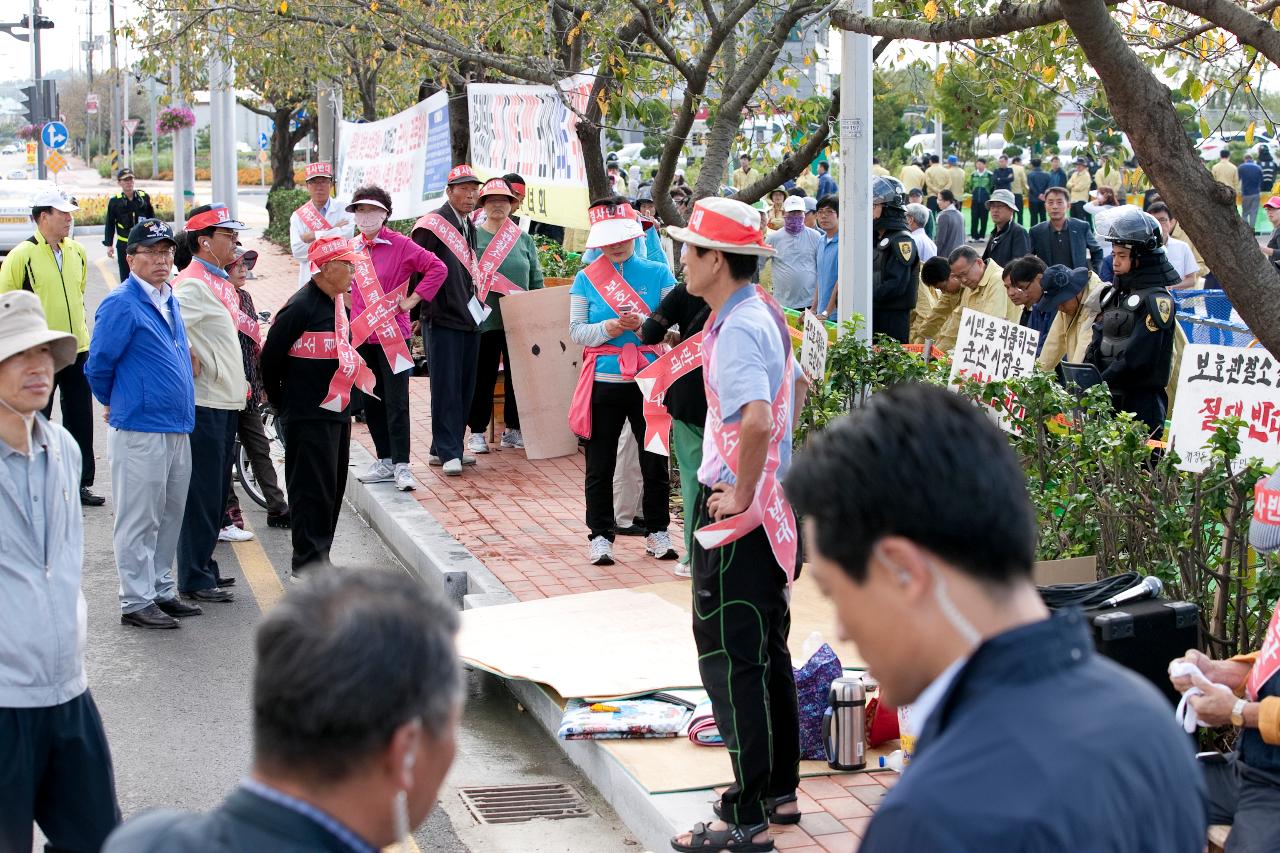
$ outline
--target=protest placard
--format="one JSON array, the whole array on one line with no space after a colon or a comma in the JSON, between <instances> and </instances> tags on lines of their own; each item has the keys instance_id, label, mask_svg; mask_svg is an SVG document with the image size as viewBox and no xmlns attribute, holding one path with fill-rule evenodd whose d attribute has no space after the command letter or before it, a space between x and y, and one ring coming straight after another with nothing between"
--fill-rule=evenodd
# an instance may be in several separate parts
<instances>
[{"instance_id":1,"label":"protest placard","mask_svg":"<svg viewBox=\"0 0 1280 853\"><path fill-rule=\"evenodd\" d=\"M544 85L468 84L467 89L470 121L472 165L478 175L486 179L513 172L526 179L527 194L518 214L546 223L584 229L589 227L587 212L589 198L582 146L576 134L577 116L565 103L584 111L595 76L581 73L561 82L558 88Z\"/></svg>"},{"instance_id":2,"label":"protest placard","mask_svg":"<svg viewBox=\"0 0 1280 853\"><path fill-rule=\"evenodd\" d=\"M1188 344L1183 351L1169 437L1171 448L1180 456L1179 469L1200 472L1210 463L1209 440L1215 428L1214 423L1218 418L1237 417L1248 422L1239 432L1242 459L1258 457L1270 466L1280 462L1280 367L1267 351L1209 344Z\"/></svg>"},{"instance_id":3,"label":"protest placard","mask_svg":"<svg viewBox=\"0 0 1280 853\"><path fill-rule=\"evenodd\" d=\"M438 208L451 164L451 154L447 93L440 92L387 119L365 123L341 122L336 169L339 192L346 197L358 187L371 184L380 186L391 195L395 219L415 218Z\"/></svg>"},{"instance_id":4,"label":"protest placard","mask_svg":"<svg viewBox=\"0 0 1280 853\"><path fill-rule=\"evenodd\" d=\"M578 450L578 440L569 427L568 413L580 371L583 346L571 341L569 335L570 287L555 287L538 290L517 292L504 297L503 317L510 360L507 368L519 401L520 424L528 459L541 459L575 454Z\"/></svg>"},{"instance_id":5,"label":"protest placard","mask_svg":"<svg viewBox=\"0 0 1280 853\"><path fill-rule=\"evenodd\" d=\"M800 365L805 375L814 383L821 383L825 376L829 340L826 326L823 321L807 309L804 313L803 337L800 355Z\"/></svg>"},{"instance_id":6,"label":"protest placard","mask_svg":"<svg viewBox=\"0 0 1280 853\"><path fill-rule=\"evenodd\" d=\"M966 307L962 315L957 343L952 352L952 361L949 382L953 384L959 379L973 379L983 382L1003 381L1011 378L1030 374L1034 368L1039 335L1038 331ZM990 404L1001 427L1009 432L1016 431L1016 422L1021 420L1025 413L1011 394L1003 400L991 400Z\"/></svg>"}]
</instances>

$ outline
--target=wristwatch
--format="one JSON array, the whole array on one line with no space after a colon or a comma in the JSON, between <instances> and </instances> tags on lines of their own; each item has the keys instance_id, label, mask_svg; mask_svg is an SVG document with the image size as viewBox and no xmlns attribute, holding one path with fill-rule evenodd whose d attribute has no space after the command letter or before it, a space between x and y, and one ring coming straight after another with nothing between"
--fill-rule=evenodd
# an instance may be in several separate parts
<instances>
[{"instance_id":1,"label":"wristwatch","mask_svg":"<svg viewBox=\"0 0 1280 853\"><path fill-rule=\"evenodd\" d=\"M1245 698L1239 698L1233 706L1230 715L1230 719L1233 726L1242 728L1245 723L1243 715L1244 709L1247 703Z\"/></svg>"}]
</instances>

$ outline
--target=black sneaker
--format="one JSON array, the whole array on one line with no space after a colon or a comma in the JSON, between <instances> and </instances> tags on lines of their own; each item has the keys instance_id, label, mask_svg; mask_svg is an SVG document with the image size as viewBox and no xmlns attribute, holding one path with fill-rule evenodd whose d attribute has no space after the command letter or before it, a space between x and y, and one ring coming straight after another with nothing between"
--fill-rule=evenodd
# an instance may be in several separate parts
<instances>
[{"instance_id":1,"label":"black sneaker","mask_svg":"<svg viewBox=\"0 0 1280 853\"><path fill-rule=\"evenodd\" d=\"M184 617L200 615L204 612L199 605L182 601L179 597L166 600L158 600L154 603L160 610L172 617Z\"/></svg>"},{"instance_id":2,"label":"black sneaker","mask_svg":"<svg viewBox=\"0 0 1280 853\"><path fill-rule=\"evenodd\" d=\"M106 501L105 497L96 494L87 487L81 487L79 491L80 501L83 506L89 506L94 507L103 506Z\"/></svg>"},{"instance_id":3,"label":"black sneaker","mask_svg":"<svg viewBox=\"0 0 1280 853\"><path fill-rule=\"evenodd\" d=\"M202 602L208 602L229 603L235 600L234 594L227 590L214 587L216 588L206 589L183 593L186 598Z\"/></svg>"},{"instance_id":4,"label":"black sneaker","mask_svg":"<svg viewBox=\"0 0 1280 853\"><path fill-rule=\"evenodd\" d=\"M180 627L178 620L164 612L156 603L151 603L144 608L130 613L121 614L121 624L150 629L175 629Z\"/></svg>"}]
</instances>

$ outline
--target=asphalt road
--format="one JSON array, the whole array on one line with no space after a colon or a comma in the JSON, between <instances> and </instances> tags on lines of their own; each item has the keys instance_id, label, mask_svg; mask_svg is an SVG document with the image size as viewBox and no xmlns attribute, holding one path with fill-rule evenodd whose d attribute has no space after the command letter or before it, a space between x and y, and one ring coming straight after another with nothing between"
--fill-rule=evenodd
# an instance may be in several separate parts
<instances>
[{"instance_id":1,"label":"asphalt road","mask_svg":"<svg viewBox=\"0 0 1280 853\"><path fill-rule=\"evenodd\" d=\"M237 577L235 603L204 605L204 615L183 619L180 631L149 631L120 625L117 580L112 549L112 506L105 426L94 435L99 469L94 489L108 498L106 507L86 508L83 586L89 609L87 663L90 686L102 714L112 749L119 800L125 816L158 806L200 811L214 807L245 774L251 762L250 700L254 629L259 618L284 592L290 557L289 531L267 528L265 512L240 492L247 527L258 535L252 542L219 545L216 555L223 575ZM638 850L619 820L494 677L474 671L468 674L467 707L462 720L457 758L436 810L414 836L420 851L499 852ZM597 814L585 819L502 826L478 825L465 810L457 790L460 785L493 785L551 781L571 783L586 795ZM371 529L348 507L341 516L332 557L336 565L405 572ZM115 264L96 241L82 240L91 262L87 300L90 317L114 280Z\"/></svg>"}]
</instances>

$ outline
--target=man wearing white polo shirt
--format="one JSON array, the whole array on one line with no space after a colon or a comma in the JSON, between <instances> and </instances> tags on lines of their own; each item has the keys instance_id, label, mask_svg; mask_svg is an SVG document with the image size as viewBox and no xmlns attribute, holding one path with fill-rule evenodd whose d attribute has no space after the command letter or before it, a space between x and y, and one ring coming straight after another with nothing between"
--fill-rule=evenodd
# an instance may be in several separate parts
<instances>
[{"instance_id":1,"label":"man wearing white polo shirt","mask_svg":"<svg viewBox=\"0 0 1280 853\"><path fill-rule=\"evenodd\" d=\"M290 215L290 239L292 256L299 262L299 287L305 285L311 278L308 250L310 244L317 239L327 237L341 237L351 239L354 235L354 222L333 199L334 185L332 164L322 161L308 164L305 169L305 186L311 198Z\"/></svg>"}]
</instances>

